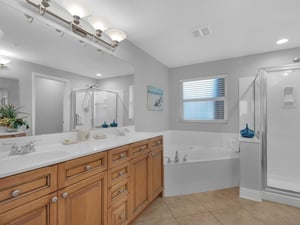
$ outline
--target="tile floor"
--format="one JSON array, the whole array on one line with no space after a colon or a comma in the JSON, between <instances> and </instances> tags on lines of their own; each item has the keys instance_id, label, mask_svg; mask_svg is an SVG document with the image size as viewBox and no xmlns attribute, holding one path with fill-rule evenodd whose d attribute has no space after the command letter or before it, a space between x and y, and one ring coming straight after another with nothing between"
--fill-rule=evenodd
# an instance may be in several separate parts
<instances>
[{"instance_id":1,"label":"tile floor","mask_svg":"<svg viewBox=\"0 0 300 225\"><path fill-rule=\"evenodd\" d=\"M256 202L239 198L238 188L231 188L220 190L172 197L158 198L134 221L132 225L300 225L300 208L291 207L286 205L279 204L266 201L260 202Z\"/></svg>"}]
</instances>

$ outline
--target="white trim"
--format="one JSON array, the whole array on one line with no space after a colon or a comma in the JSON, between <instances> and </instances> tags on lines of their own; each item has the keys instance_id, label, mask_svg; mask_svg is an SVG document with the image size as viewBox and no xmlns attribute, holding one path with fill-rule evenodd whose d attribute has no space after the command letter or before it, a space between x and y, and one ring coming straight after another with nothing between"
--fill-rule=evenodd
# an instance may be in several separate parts
<instances>
[{"instance_id":1,"label":"white trim","mask_svg":"<svg viewBox=\"0 0 300 225\"><path fill-rule=\"evenodd\" d=\"M240 187L239 192L240 198L243 198L255 201L261 202L262 200L262 195L261 191Z\"/></svg>"},{"instance_id":2,"label":"white trim","mask_svg":"<svg viewBox=\"0 0 300 225\"><path fill-rule=\"evenodd\" d=\"M206 80L211 79L223 78L227 78L228 74L219 74L219 75L203 76L193 78L189 79L184 79L179 81L179 83L187 82L192 81Z\"/></svg>"},{"instance_id":3,"label":"white trim","mask_svg":"<svg viewBox=\"0 0 300 225\"><path fill-rule=\"evenodd\" d=\"M38 77L51 80L59 81L64 83L64 87L63 114L63 122L64 120L63 128L63 132L67 132L70 131L70 127L71 105L71 84L70 80L65 79L54 76L42 74L34 72L32 72L32 135L35 135L36 131L35 122L36 124L35 117L36 119L35 114L36 107L35 103L36 99L35 82L35 79Z\"/></svg>"},{"instance_id":4,"label":"white trim","mask_svg":"<svg viewBox=\"0 0 300 225\"><path fill-rule=\"evenodd\" d=\"M274 193L266 191L262 191L262 199L283 204L286 204L291 206L300 207L300 199L295 197L285 195L277 194L279 193Z\"/></svg>"}]
</instances>

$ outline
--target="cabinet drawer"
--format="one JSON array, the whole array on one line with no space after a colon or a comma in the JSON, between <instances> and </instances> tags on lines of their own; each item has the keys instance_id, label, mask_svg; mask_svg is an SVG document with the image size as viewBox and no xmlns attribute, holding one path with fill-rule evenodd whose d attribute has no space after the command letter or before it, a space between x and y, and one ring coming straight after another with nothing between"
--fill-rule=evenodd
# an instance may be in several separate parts
<instances>
[{"instance_id":1,"label":"cabinet drawer","mask_svg":"<svg viewBox=\"0 0 300 225\"><path fill-rule=\"evenodd\" d=\"M108 190L108 204L109 206L113 204L119 200L123 197L127 195L128 195L129 191L129 180L127 179L113 186L109 189Z\"/></svg>"},{"instance_id":2,"label":"cabinet drawer","mask_svg":"<svg viewBox=\"0 0 300 225\"><path fill-rule=\"evenodd\" d=\"M83 157L65 162L58 165L58 187L61 188L73 184L86 178L101 172L107 169L107 154L106 152L102 152L100 153L99 153Z\"/></svg>"},{"instance_id":3,"label":"cabinet drawer","mask_svg":"<svg viewBox=\"0 0 300 225\"><path fill-rule=\"evenodd\" d=\"M116 203L111 207L108 210L108 224L111 225L126 225L128 224L130 219L130 216L129 211L130 213L129 206L129 200L128 196L126 196Z\"/></svg>"},{"instance_id":4,"label":"cabinet drawer","mask_svg":"<svg viewBox=\"0 0 300 225\"><path fill-rule=\"evenodd\" d=\"M124 163L118 166L113 168L108 171L108 187L110 187L127 178L130 176L130 163L128 162L129 163Z\"/></svg>"},{"instance_id":5,"label":"cabinet drawer","mask_svg":"<svg viewBox=\"0 0 300 225\"><path fill-rule=\"evenodd\" d=\"M149 152L150 150L149 145L149 141L147 140L148 141L143 141L137 142L131 145L132 146L131 150L132 154L131 152L133 158L134 158Z\"/></svg>"},{"instance_id":6,"label":"cabinet drawer","mask_svg":"<svg viewBox=\"0 0 300 225\"><path fill-rule=\"evenodd\" d=\"M130 146L126 146L122 147L113 149L108 152L108 166L109 168L113 168L113 167L121 164L130 160Z\"/></svg>"},{"instance_id":7,"label":"cabinet drawer","mask_svg":"<svg viewBox=\"0 0 300 225\"><path fill-rule=\"evenodd\" d=\"M33 200L52 192L57 189L57 165L49 167L46 167L39 169L8 177L0 179L0 213L6 211Z\"/></svg>"},{"instance_id":8,"label":"cabinet drawer","mask_svg":"<svg viewBox=\"0 0 300 225\"><path fill-rule=\"evenodd\" d=\"M151 140L151 148L154 148L163 147L163 137L161 136L153 138Z\"/></svg>"}]
</instances>

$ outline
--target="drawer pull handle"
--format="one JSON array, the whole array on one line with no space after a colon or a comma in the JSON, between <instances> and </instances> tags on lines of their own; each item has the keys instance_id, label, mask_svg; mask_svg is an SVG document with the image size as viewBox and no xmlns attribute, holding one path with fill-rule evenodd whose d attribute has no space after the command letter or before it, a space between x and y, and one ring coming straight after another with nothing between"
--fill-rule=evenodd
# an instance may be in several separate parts
<instances>
[{"instance_id":1,"label":"drawer pull handle","mask_svg":"<svg viewBox=\"0 0 300 225\"><path fill-rule=\"evenodd\" d=\"M63 198L67 198L68 197L68 193L66 192L65 191L62 195Z\"/></svg>"},{"instance_id":2,"label":"drawer pull handle","mask_svg":"<svg viewBox=\"0 0 300 225\"><path fill-rule=\"evenodd\" d=\"M162 142L158 141L157 140L156 145L160 145L161 143Z\"/></svg>"},{"instance_id":3,"label":"drawer pull handle","mask_svg":"<svg viewBox=\"0 0 300 225\"><path fill-rule=\"evenodd\" d=\"M127 154L123 153L118 156L121 158L123 158L127 156L125 155Z\"/></svg>"},{"instance_id":4,"label":"drawer pull handle","mask_svg":"<svg viewBox=\"0 0 300 225\"><path fill-rule=\"evenodd\" d=\"M126 189L121 189L120 188L119 193L122 193L126 191Z\"/></svg>"},{"instance_id":5,"label":"drawer pull handle","mask_svg":"<svg viewBox=\"0 0 300 225\"><path fill-rule=\"evenodd\" d=\"M18 196L19 196L20 192L20 190L14 190L11 192L11 196L14 198Z\"/></svg>"},{"instance_id":6,"label":"drawer pull handle","mask_svg":"<svg viewBox=\"0 0 300 225\"><path fill-rule=\"evenodd\" d=\"M120 171L119 174L119 176L121 176L125 174L125 171Z\"/></svg>"},{"instance_id":7,"label":"drawer pull handle","mask_svg":"<svg viewBox=\"0 0 300 225\"><path fill-rule=\"evenodd\" d=\"M142 151L146 149L146 147L144 146L142 147L140 147L138 151Z\"/></svg>"},{"instance_id":8,"label":"drawer pull handle","mask_svg":"<svg viewBox=\"0 0 300 225\"><path fill-rule=\"evenodd\" d=\"M87 171L91 169L91 166L90 165L86 165L85 170Z\"/></svg>"},{"instance_id":9,"label":"drawer pull handle","mask_svg":"<svg viewBox=\"0 0 300 225\"><path fill-rule=\"evenodd\" d=\"M52 203L56 203L58 200L58 196L57 198L56 196L52 198L51 201Z\"/></svg>"}]
</instances>

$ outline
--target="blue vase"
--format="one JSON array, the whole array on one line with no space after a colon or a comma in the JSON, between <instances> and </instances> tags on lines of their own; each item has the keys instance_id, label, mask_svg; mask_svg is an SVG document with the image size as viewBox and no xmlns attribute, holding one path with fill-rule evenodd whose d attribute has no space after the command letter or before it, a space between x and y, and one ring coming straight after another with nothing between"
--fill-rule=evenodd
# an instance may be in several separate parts
<instances>
[{"instance_id":1,"label":"blue vase","mask_svg":"<svg viewBox=\"0 0 300 225\"><path fill-rule=\"evenodd\" d=\"M113 122L109 125L112 127L117 127L118 125L115 121L114 119Z\"/></svg>"},{"instance_id":2,"label":"blue vase","mask_svg":"<svg viewBox=\"0 0 300 225\"><path fill-rule=\"evenodd\" d=\"M108 125L105 120L104 123L100 126L103 128L108 128Z\"/></svg>"},{"instance_id":3,"label":"blue vase","mask_svg":"<svg viewBox=\"0 0 300 225\"><path fill-rule=\"evenodd\" d=\"M246 128L240 131L241 136L245 138L253 138L255 134L256 133L252 130L248 128L248 123L246 123Z\"/></svg>"}]
</instances>

